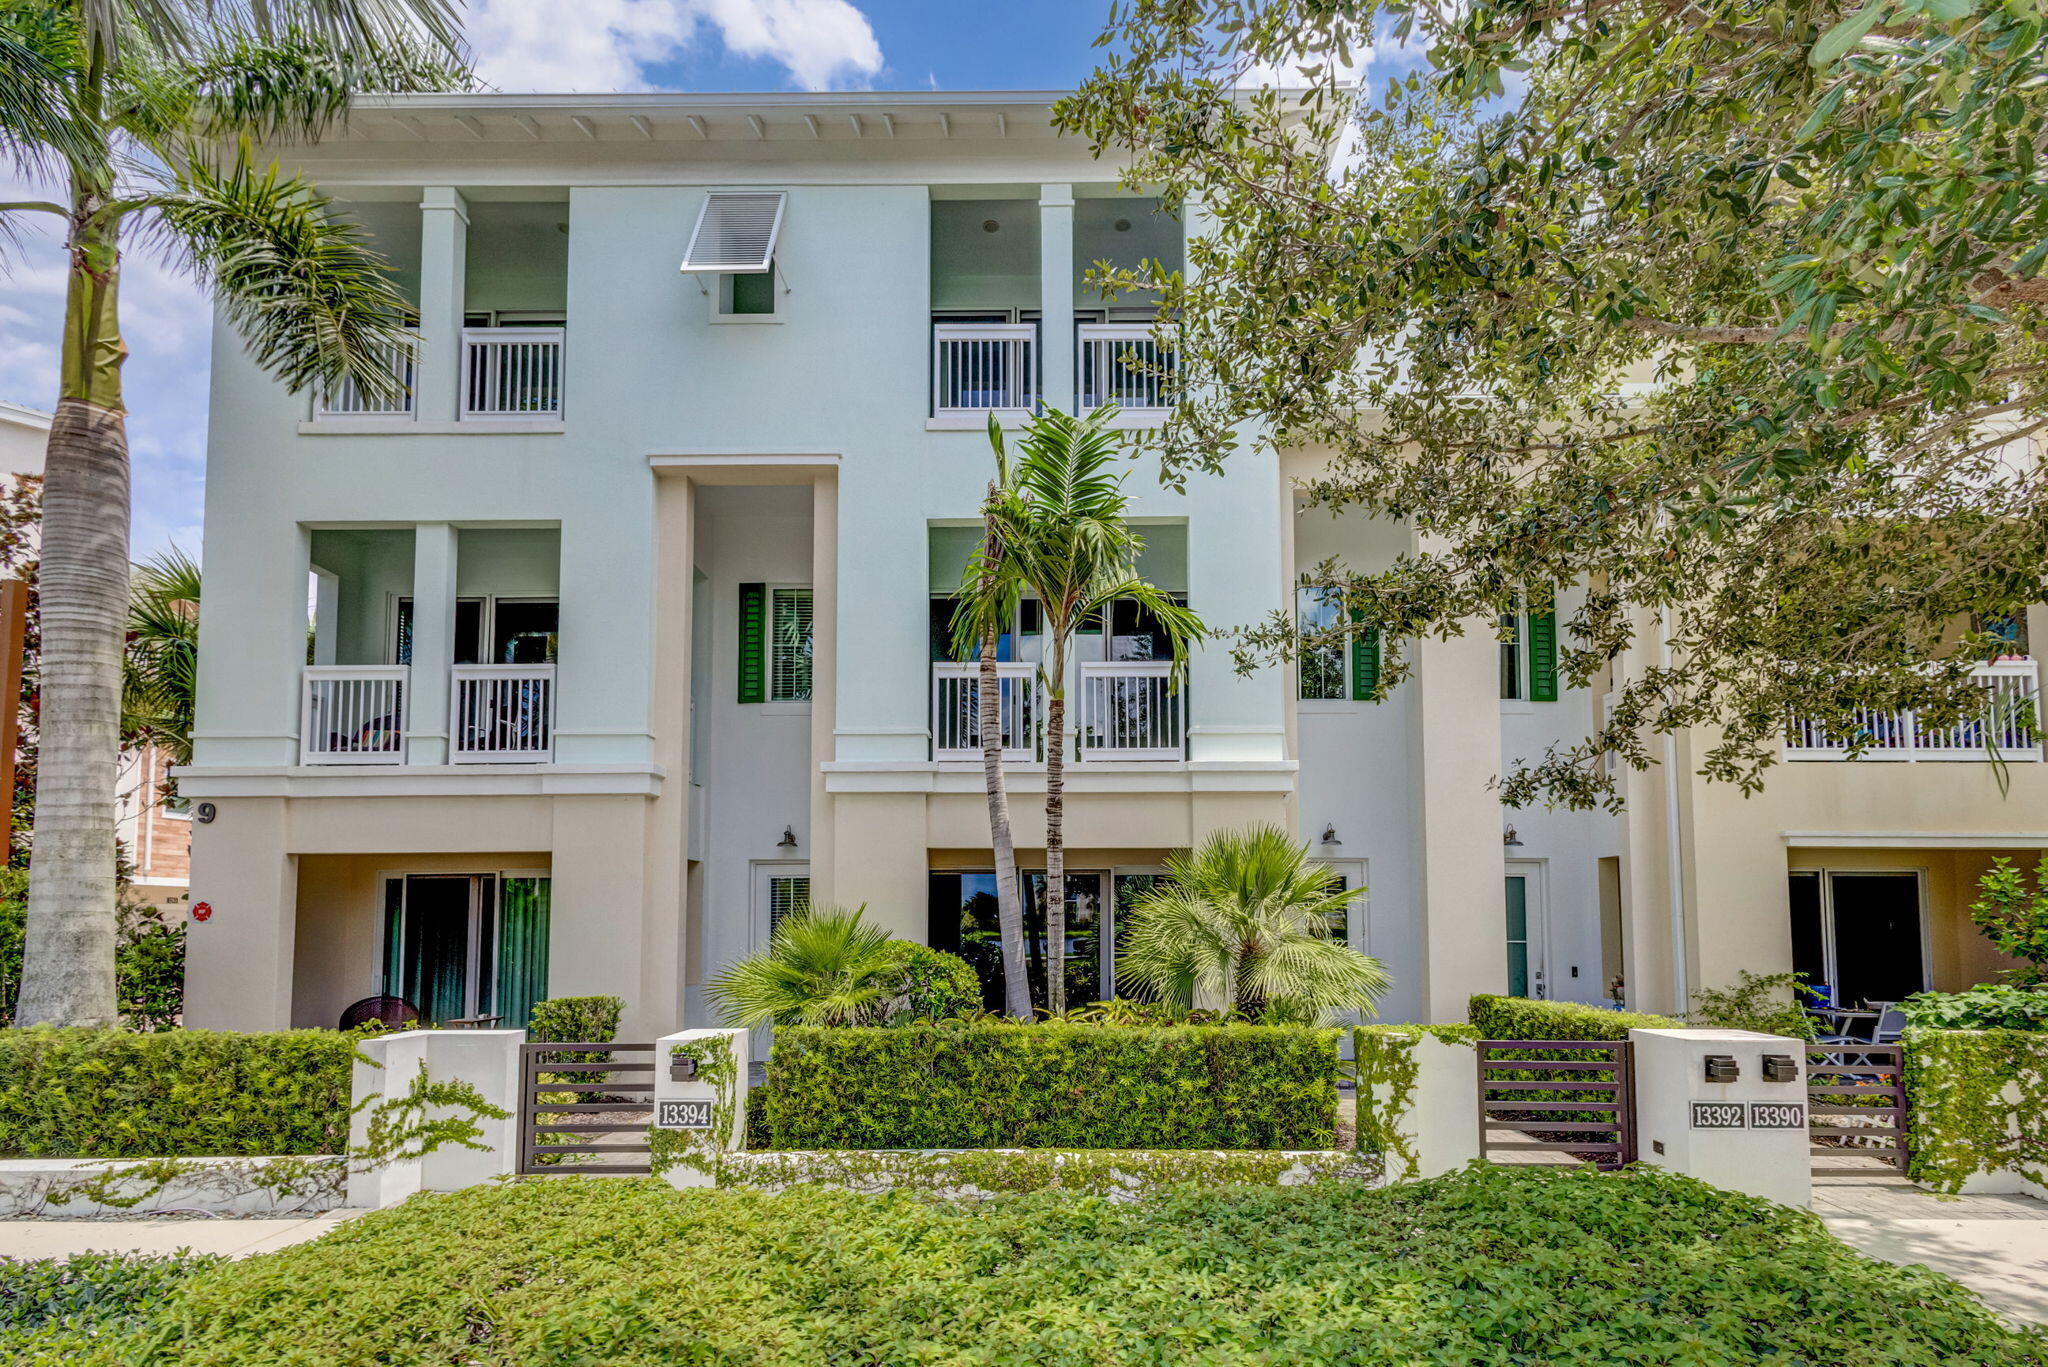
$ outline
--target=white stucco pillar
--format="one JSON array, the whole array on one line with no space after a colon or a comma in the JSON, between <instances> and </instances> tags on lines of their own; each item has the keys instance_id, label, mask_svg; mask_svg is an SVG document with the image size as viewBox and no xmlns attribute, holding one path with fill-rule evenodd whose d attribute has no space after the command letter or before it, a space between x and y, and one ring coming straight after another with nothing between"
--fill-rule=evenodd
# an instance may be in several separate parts
<instances>
[{"instance_id":1,"label":"white stucco pillar","mask_svg":"<svg viewBox=\"0 0 2048 1367\"><path fill-rule=\"evenodd\" d=\"M1076 290L1076 273L1073 253L1074 198L1071 184L1047 184L1040 187L1041 368L1044 403L1070 413L1075 407L1074 297Z\"/></svg>"},{"instance_id":2,"label":"white stucco pillar","mask_svg":"<svg viewBox=\"0 0 2048 1367\"><path fill-rule=\"evenodd\" d=\"M1812 1186L1803 1041L1742 1030L1633 1029L1638 1161L1794 1207L1811 1204ZM1733 1079L1711 1080L1705 1063L1709 1055L1733 1061ZM1765 1071L1765 1057L1775 1057L1790 1075L1775 1081Z\"/></svg>"},{"instance_id":3,"label":"white stucco pillar","mask_svg":"<svg viewBox=\"0 0 2048 1367\"><path fill-rule=\"evenodd\" d=\"M184 1024L189 1028L263 1031L292 1027L297 905L297 860L289 851L287 802L281 798L214 799L214 819L194 824L190 874L191 897L186 946ZM332 1020L308 1023L333 1026Z\"/></svg>"},{"instance_id":4,"label":"white stucco pillar","mask_svg":"<svg viewBox=\"0 0 2048 1367\"><path fill-rule=\"evenodd\" d=\"M453 654L458 539L456 529L449 523L422 523L416 529L414 569L411 668L407 758L409 764L444 764L449 756L448 718L451 662Z\"/></svg>"},{"instance_id":5,"label":"white stucco pillar","mask_svg":"<svg viewBox=\"0 0 2048 1367\"><path fill-rule=\"evenodd\" d=\"M450 187L428 187L423 191L419 298L422 358L417 384L416 411L421 422L449 422L457 417L461 375L461 336L466 298L466 238L468 223L467 204L460 192Z\"/></svg>"}]
</instances>

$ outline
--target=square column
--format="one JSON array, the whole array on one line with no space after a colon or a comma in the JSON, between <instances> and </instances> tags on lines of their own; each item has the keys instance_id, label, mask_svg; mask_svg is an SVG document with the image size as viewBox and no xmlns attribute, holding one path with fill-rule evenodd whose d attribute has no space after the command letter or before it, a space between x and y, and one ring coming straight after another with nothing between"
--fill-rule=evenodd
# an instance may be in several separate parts
<instances>
[{"instance_id":1,"label":"square column","mask_svg":"<svg viewBox=\"0 0 2048 1367\"><path fill-rule=\"evenodd\" d=\"M449 523L424 523L417 526L412 594L413 608L407 762L414 765L448 763L449 754L449 699L454 640L457 555L457 530Z\"/></svg>"},{"instance_id":2,"label":"square column","mask_svg":"<svg viewBox=\"0 0 2048 1367\"><path fill-rule=\"evenodd\" d=\"M217 799L215 820L194 824L190 877L193 917L187 924L185 1023L188 1028L251 1031L284 1030L292 1027L297 903L297 858L288 851L288 803L282 798ZM203 904L206 919L197 919Z\"/></svg>"},{"instance_id":3,"label":"square column","mask_svg":"<svg viewBox=\"0 0 2048 1367\"><path fill-rule=\"evenodd\" d=\"M449 423L458 417L461 383L462 333L466 299L466 237L468 222L466 202L458 190L446 187L429 187L423 191L419 299L422 356L416 384L415 411L420 421Z\"/></svg>"},{"instance_id":4,"label":"square column","mask_svg":"<svg viewBox=\"0 0 2048 1367\"><path fill-rule=\"evenodd\" d=\"M1076 405L1074 311L1076 280L1073 255L1074 201L1071 184L1048 184L1040 187L1040 274L1041 302L1040 349L1043 403L1071 413Z\"/></svg>"}]
</instances>

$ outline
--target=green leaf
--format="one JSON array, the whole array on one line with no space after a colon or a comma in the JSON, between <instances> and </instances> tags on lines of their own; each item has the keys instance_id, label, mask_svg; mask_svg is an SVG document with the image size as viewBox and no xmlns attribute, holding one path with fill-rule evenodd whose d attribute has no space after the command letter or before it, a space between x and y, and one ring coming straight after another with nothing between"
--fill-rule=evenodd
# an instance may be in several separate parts
<instances>
[{"instance_id":1,"label":"green leaf","mask_svg":"<svg viewBox=\"0 0 2048 1367\"><path fill-rule=\"evenodd\" d=\"M1874 27L1879 23L1889 9L1889 0L1874 0L1871 4L1827 31L1815 45L1809 56L1809 63L1817 69L1828 67L1844 56Z\"/></svg>"}]
</instances>

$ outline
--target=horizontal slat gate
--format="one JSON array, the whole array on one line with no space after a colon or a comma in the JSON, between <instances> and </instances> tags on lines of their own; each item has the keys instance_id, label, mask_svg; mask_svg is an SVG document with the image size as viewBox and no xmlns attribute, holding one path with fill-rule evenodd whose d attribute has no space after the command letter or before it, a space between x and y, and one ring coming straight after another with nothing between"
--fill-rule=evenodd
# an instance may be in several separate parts
<instances>
[{"instance_id":1,"label":"horizontal slat gate","mask_svg":"<svg viewBox=\"0 0 2048 1367\"><path fill-rule=\"evenodd\" d=\"M1605 1171L1633 1162L1636 1155L1632 1047L1628 1041L1579 1041L1482 1040L1476 1043L1481 1157L1511 1163L1591 1163Z\"/></svg>"},{"instance_id":2,"label":"horizontal slat gate","mask_svg":"<svg viewBox=\"0 0 2048 1367\"><path fill-rule=\"evenodd\" d=\"M654 1103L654 1045L650 1043L572 1043L548 1042L521 1045L520 1175L646 1175L652 1171L647 1136Z\"/></svg>"},{"instance_id":3,"label":"horizontal slat gate","mask_svg":"<svg viewBox=\"0 0 2048 1367\"><path fill-rule=\"evenodd\" d=\"M1807 1067L1810 1152L1815 1161L1813 1176L1875 1176L1888 1167L1903 1176L1908 1167L1910 1147L1901 1044L1809 1046ZM1849 1162L1864 1159L1863 1167Z\"/></svg>"}]
</instances>

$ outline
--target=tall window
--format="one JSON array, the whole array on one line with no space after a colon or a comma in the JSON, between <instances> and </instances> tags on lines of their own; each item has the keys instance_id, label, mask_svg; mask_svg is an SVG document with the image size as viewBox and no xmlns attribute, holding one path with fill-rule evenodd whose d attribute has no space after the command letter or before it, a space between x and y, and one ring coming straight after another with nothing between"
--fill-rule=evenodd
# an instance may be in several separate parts
<instances>
[{"instance_id":1,"label":"tall window","mask_svg":"<svg viewBox=\"0 0 2048 1367\"><path fill-rule=\"evenodd\" d=\"M1300 698L1310 700L1340 700L1349 697L1347 661L1348 644L1345 639L1319 640L1313 639L1337 628L1341 623L1341 597L1335 589L1319 586L1301 586L1297 592L1297 630L1302 643L1299 653L1299 678Z\"/></svg>"},{"instance_id":2,"label":"tall window","mask_svg":"<svg viewBox=\"0 0 2048 1367\"><path fill-rule=\"evenodd\" d=\"M779 588L772 589L769 642L770 702L807 701L812 697L813 618L813 591L809 588Z\"/></svg>"},{"instance_id":3,"label":"tall window","mask_svg":"<svg viewBox=\"0 0 2048 1367\"><path fill-rule=\"evenodd\" d=\"M1540 611L1525 606L1500 616L1500 696L1504 699L1518 699L1539 702L1559 701L1559 655L1555 606Z\"/></svg>"},{"instance_id":4,"label":"tall window","mask_svg":"<svg viewBox=\"0 0 2048 1367\"><path fill-rule=\"evenodd\" d=\"M1505 699L1522 699L1526 697L1526 673L1523 667L1523 615L1518 611L1502 614L1499 619L1501 639L1499 648L1500 660L1500 698Z\"/></svg>"}]
</instances>

